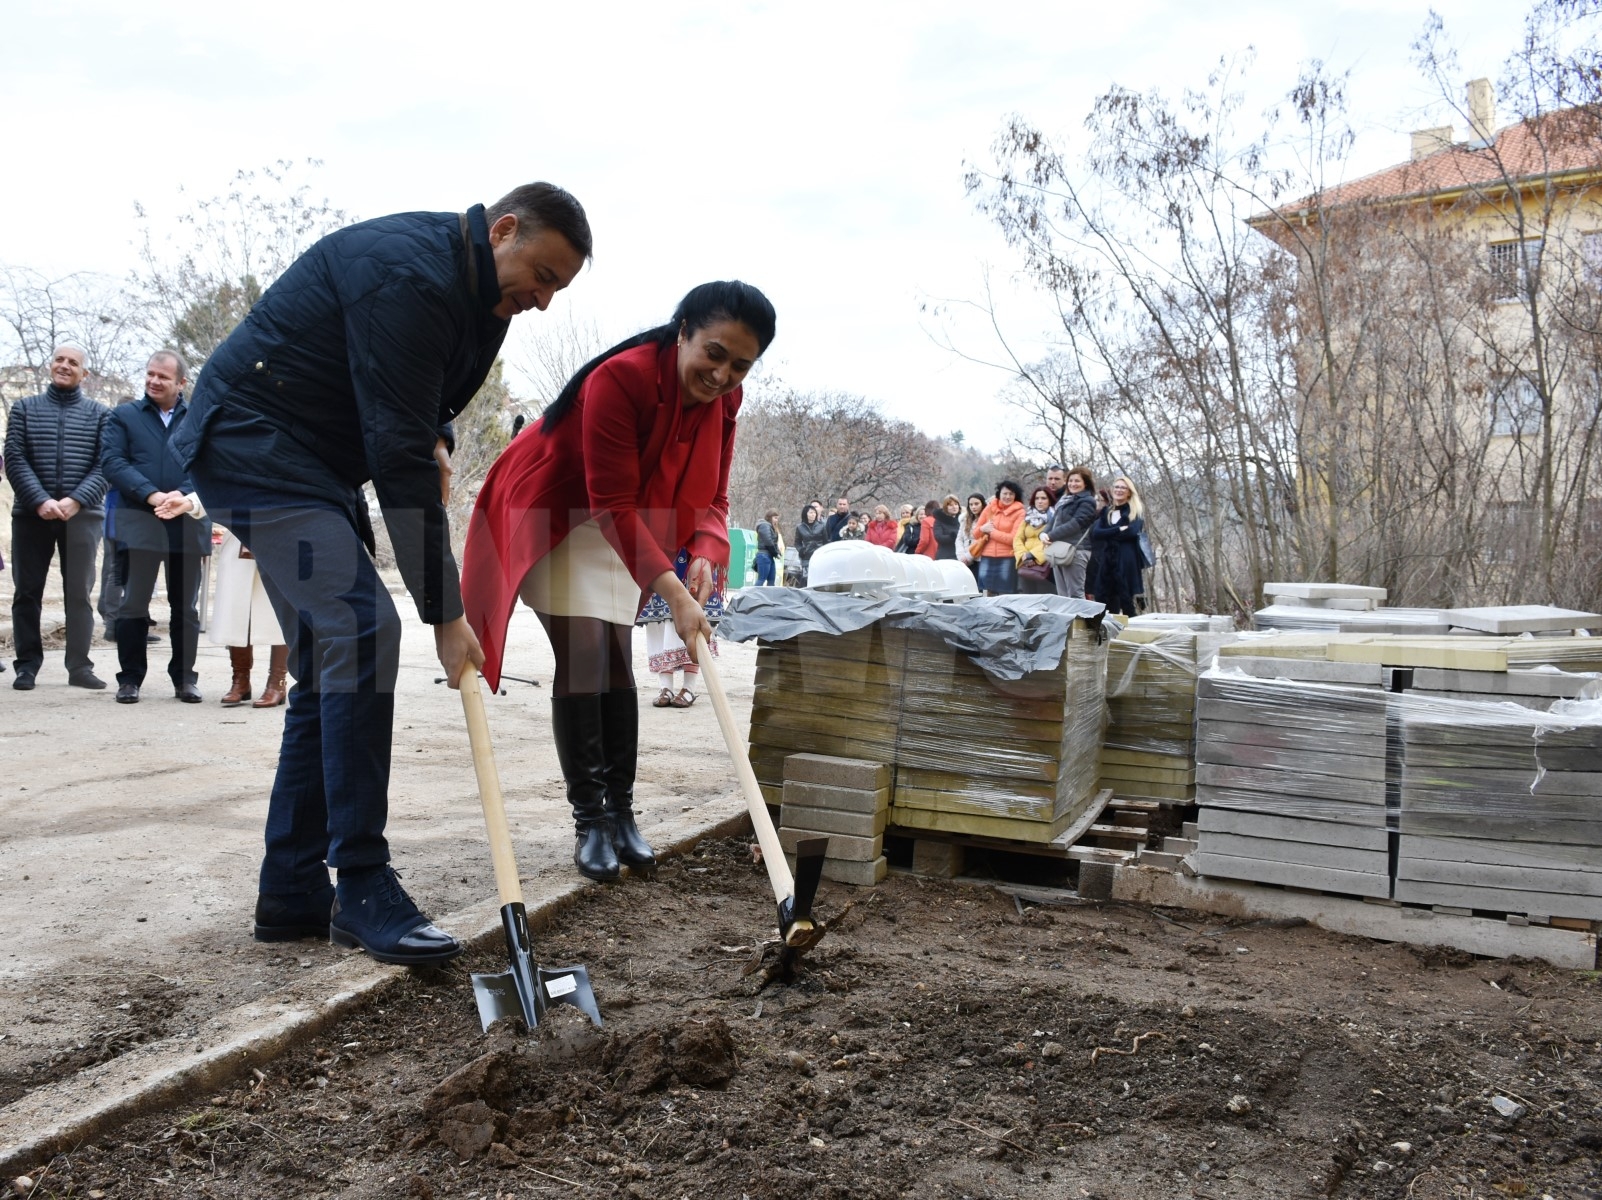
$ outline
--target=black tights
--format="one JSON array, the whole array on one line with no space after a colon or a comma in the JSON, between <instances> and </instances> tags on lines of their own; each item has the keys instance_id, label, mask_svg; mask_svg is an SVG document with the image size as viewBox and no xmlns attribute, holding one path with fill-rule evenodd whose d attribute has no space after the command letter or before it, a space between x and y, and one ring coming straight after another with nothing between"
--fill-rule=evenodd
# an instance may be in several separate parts
<instances>
[{"instance_id":1,"label":"black tights","mask_svg":"<svg viewBox=\"0 0 1602 1200\"><path fill-rule=\"evenodd\" d=\"M573 617L536 613L551 643L556 658L552 697L599 694L607 691L635 688L632 666L632 625L615 624L591 617Z\"/></svg>"}]
</instances>

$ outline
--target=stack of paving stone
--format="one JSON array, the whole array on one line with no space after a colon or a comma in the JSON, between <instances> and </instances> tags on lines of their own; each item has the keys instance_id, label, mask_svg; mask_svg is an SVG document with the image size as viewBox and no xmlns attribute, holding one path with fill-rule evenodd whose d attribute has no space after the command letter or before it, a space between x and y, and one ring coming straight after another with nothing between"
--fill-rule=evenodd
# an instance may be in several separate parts
<instances>
[{"instance_id":1,"label":"stack of paving stone","mask_svg":"<svg viewBox=\"0 0 1602 1200\"><path fill-rule=\"evenodd\" d=\"M857 758L894 765L903 692L903 668L907 633L876 624L845 634L804 633L785 641L759 644L749 739L752 767L768 804L779 805L783 798L786 757L799 752Z\"/></svg>"},{"instance_id":2,"label":"stack of paving stone","mask_svg":"<svg viewBox=\"0 0 1602 1200\"><path fill-rule=\"evenodd\" d=\"M1602 703L1565 704L1559 714L1523 713L1504 705L1405 696L1393 700L1401 716L1403 752L1395 900L1521 914L1533 919L1602 919Z\"/></svg>"},{"instance_id":3,"label":"stack of paving stone","mask_svg":"<svg viewBox=\"0 0 1602 1200\"><path fill-rule=\"evenodd\" d=\"M1442 610L1380 607L1388 595L1387 589L1336 583L1303 583L1278 582L1264 584L1266 607L1253 614L1254 629L1271 630L1430 634L1445 634L1449 628Z\"/></svg>"},{"instance_id":4,"label":"stack of paving stone","mask_svg":"<svg viewBox=\"0 0 1602 1200\"><path fill-rule=\"evenodd\" d=\"M854 885L872 885L883 879L888 871L881 846L889 812L891 773L886 763L803 753L788 755L784 762L784 781L779 836L793 867L796 842L824 835L830 840L822 874L826 879Z\"/></svg>"},{"instance_id":5,"label":"stack of paving stone","mask_svg":"<svg viewBox=\"0 0 1602 1200\"><path fill-rule=\"evenodd\" d=\"M1223 649L1218 667L1200 674L1197 695L1197 762L1198 844L1194 864L1205 875L1385 898L1391 894L1387 817L1388 742L1384 669L1376 664L1331 663L1310 659L1247 656L1248 642Z\"/></svg>"},{"instance_id":6,"label":"stack of paving stone","mask_svg":"<svg viewBox=\"0 0 1602 1200\"><path fill-rule=\"evenodd\" d=\"M1195 714L1198 644L1198 633L1190 629L1166 630L1129 626L1108 647L1107 688L1108 724L1100 760L1100 785L1122 798L1154 799L1171 803L1189 803L1195 797Z\"/></svg>"},{"instance_id":7,"label":"stack of paving stone","mask_svg":"<svg viewBox=\"0 0 1602 1200\"><path fill-rule=\"evenodd\" d=\"M1098 791L1099 753L1105 731L1107 646L1082 619L1070 624L1065 651L1055 667L1008 681L990 677L967 656L932 635L914 632L907 634L891 821L896 827L1032 842L1049 842L1059 836L1089 807Z\"/></svg>"}]
</instances>

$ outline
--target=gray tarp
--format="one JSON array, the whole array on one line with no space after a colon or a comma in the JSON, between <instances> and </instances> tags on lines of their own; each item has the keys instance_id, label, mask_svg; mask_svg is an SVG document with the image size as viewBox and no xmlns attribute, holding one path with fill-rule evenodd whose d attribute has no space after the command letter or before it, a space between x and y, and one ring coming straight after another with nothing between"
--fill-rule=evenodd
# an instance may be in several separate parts
<instances>
[{"instance_id":1,"label":"gray tarp","mask_svg":"<svg viewBox=\"0 0 1602 1200\"><path fill-rule=\"evenodd\" d=\"M741 642L755 638L783 642L808 631L842 635L882 620L886 625L929 633L970 656L985 672L999 679L1015 680L1032 671L1054 669L1059 663L1066 645L1070 622L1077 617L1100 623L1106 607L1096 602L1044 595L978 597L958 603L933 603L902 597L879 598L778 587L745 589L730 597L718 636Z\"/></svg>"}]
</instances>

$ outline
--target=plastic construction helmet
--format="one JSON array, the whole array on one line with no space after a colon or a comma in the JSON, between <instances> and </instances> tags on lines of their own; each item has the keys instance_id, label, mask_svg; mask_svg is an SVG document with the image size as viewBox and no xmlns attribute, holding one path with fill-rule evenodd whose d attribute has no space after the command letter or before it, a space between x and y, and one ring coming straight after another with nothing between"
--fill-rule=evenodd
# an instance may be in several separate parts
<instances>
[{"instance_id":1,"label":"plastic construction helmet","mask_svg":"<svg viewBox=\"0 0 1602 1200\"><path fill-rule=\"evenodd\" d=\"M893 557L882 548L862 540L849 540L826 544L813 552L808 569L808 587L813 590L836 592L884 591L896 583L892 565L886 559Z\"/></svg>"},{"instance_id":2,"label":"plastic construction helmet","mask_svg":"<svg viewBox=\"0 0 1602 1200\"><path fill-rule=\"evenodd\" d=\"M936 600L944 597L947 587L943 574L938 568L936 561L920 554L906 555L908 572L911 579L910 596L927 600Z\"/></svg>"},{"instance_id":3,"label":"plastic construction helmet","mask_svg":"<svg viewBox=\"0 0 1602 1200\"><path fill-rule=\"evenodd\" d=\"M960 601L979 594L977 582L973 573L966 565L954 560L935 560L934 565L942 578L944 589L941 598L950 601Z\"/></svg>"}]
</instances>

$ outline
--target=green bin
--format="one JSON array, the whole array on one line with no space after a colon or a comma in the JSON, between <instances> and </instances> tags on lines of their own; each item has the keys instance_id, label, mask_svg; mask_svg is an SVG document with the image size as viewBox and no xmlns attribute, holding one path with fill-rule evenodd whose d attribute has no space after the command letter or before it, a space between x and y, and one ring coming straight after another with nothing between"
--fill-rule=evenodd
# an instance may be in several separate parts
<instances>
[{"instance_id":1,"label":"green bin","mask_svg":"<svg viewBox=\"0 0 1602 1200\"><path fill-rule=\"evenodd\" d=\"M757 550L757 536L754 530L731 527L729 533L731 547L729 588L743 588L755 582L754 561Z\"/></svg>"}]
</instances>

